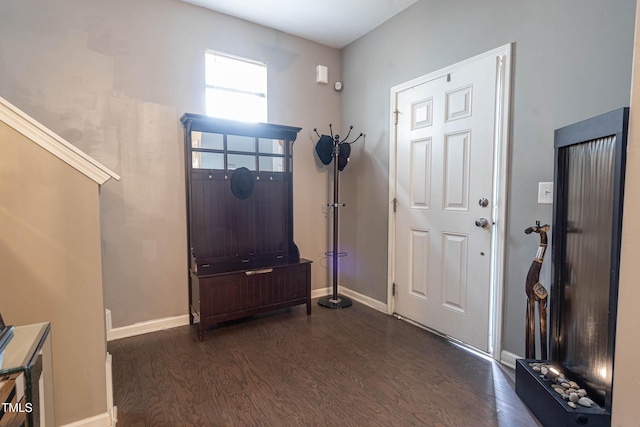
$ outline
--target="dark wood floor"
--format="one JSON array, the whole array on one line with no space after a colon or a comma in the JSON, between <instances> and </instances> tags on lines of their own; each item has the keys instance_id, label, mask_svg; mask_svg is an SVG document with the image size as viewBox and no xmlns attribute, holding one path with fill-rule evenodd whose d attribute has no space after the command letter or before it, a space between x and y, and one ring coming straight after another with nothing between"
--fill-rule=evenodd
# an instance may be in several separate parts
<instances>
[{"instance_id":1,"label":"dark wood floor","mask_svg":"<svg viewBox=\"0 0 640 427\"><path fill-rule=\"evenodd\" d=\"M476 356L433 334L354 302L352 308L333 310L314 305L312 315L308 317L303 306L208 331L206 343L199 343L194 328L187 326L110 342L107 347L113 358L114 399L118 409L118 427L137 426L504 426L540 426L515 394L513 370Z\"/></svg>"}]
</instances>

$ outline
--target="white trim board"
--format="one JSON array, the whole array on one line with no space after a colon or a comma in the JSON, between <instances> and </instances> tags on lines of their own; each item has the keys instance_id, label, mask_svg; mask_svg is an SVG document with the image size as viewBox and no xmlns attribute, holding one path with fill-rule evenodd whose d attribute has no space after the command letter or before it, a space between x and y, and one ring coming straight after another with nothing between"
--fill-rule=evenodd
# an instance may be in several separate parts
<instances>
[{"instance_id":1,"label":"white trim board","mask_svg":"<svg viewBox=\"0 0 640 427\"><path fill-rule=\"evenodd\" d=\"M388 314L387 309L387 304L384 303L367 296L359 293L343 286L339 286L339 293L360 303L383 313ZM328 295L332 295L333 291L332 287L323 288L312 290L312 299L323 297Z\"/></svg>"},{"instance_id":2,"label":"white trim board","mask_svg":"<svg viewBox=\"0 0 640 427\"><path fill-rule=\"evenodd\" d=\"M113 386L112 355L107 351L106 358L106 374L107 396L107 411L110 416L111 422L114 427L117 422L117 406L114 405L113 394Z\"/></svg>"},{"instance_id":3,"label":"white trim board","mask_svg":"<svg viewBox=\"0 0 640 427\"><path fill-rule=\"evenodd\" d=\"M163 330L183 326L189 325L189 315L182 315L180 316L170 317L141 322L126 326L110 329L107 333L107 341L111 341Z\"/></svg>"},{"instance_id":4,"label":"white trim board","mask_svg":"<svg viewBox=\"0 0 640 427\"><path fill-rule=\"evenodd\" d=\"M101 414L87 418L71 423L61 426L62 427L114 427L116 423L112 424L110 413L106 412Z\"/></svg>"},{"instance_id":5,"label":"white trim board","mask_svg":"<svg viewBox=\"0 0 640 427\"><path fill-rule=\"evenodd\" d=\"M504 350L502 350L500 358L500 362L504 365L510 368L515 369L517 359L521 359L523 357Z\"/></svg>"},{"instance_id":6,"label":"white trim board","mask_svg":"<svg viewBox=\"0 0 640 427\"><path fill-rule=\"evenodd\" d=\"M331 287L327 287L325 288L321 288L312 290L311 295L312 299L320 298L328 295L332 294L332 289Z\"/></svg>"},{"instance_id":7,"label":"white trim board","mask_svg":"<svg viewBox=\"0 0 640 427\"><path fill-rule=\"evenodd\" d=\"M13 105L4 98L0 97L0 121L2 121L44 149L80 172L100 185L112 178L119 180L121 177L59 136Z\"/></svg>"},{"instance_id":8,"label":"white trim board","mask_svg":"<svg viewBox=\"0 0 640 427\"><path fill-rule=\"evenodd\" d=\"M141 322L126 326L114 328L107 331L107 341L112 341L116 340L177 327L189 325L189 315L177 316ZM383 313L387 314L387 305L370 297L364 295L357 292L341 286L340 293L360 303ZM312 291L312 297L313 299L325 296L332 293L332 289L328 287L326 288L316 289Z\"/></svg>"}]
</instances>

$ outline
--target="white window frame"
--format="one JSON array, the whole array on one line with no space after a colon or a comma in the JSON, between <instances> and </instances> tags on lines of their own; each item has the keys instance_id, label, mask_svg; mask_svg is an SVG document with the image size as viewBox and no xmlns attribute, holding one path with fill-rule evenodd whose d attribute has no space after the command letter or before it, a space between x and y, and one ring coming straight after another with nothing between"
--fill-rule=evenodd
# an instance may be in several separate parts
<instances>
[{"instance_id":1,"label":"white window frame","mask_svg":"<svg viewBox=\"0 0 640 427\"><path fill-rule=\"evenodd\" d=\"M236 56L212 50L205 50L205 102L206 114L212 116L241 121L258 122L267 122L267 64L262 62ZM209 70L207 69L208 55L229 60L238 61L239 65L246 64L255 65L264 69L263 84L256 90L227 86L222 82L211 82L209 78ZM216 103L214 91L218 93L218 100L220 96L225 98L223 107ZM251 102L256 102L251 109ZM256 86L251 83L246 86Z\"/></svg>"}]
</instances>

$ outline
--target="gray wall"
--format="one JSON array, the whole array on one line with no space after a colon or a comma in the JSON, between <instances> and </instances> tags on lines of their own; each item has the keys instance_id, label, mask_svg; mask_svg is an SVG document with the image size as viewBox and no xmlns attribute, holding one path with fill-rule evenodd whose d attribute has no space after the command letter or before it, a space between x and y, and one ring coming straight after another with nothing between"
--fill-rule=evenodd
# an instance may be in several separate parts
<instances>
[{"instance_id":1,"label":"gray wall","mask_svg":"<svg viewBox=\"0 0 640 427\"><path fill-rule=\"evenodd\" d=\"M350 45L340 51L172 0L104 1L0 0L0 95L5 98L122 176L121 182L109 181L101 190L105 303L112 311L114 326L186 314L185 234L182 139L178 118L185 112L203 113L203 49L208 48L265 61L269 64L269 121L304 127L296 143L295 186L295 236L303 256L313 260L313 288L329 286L327 262L322 253L331 245L326 202L330 197L330 177L314 159L312 129L354 124L354 131L367 133L365 141L354 146L352 162L341 175L341 201L348 204L341 212L341 249L350 254L341 260L341 284L380 301L386 301L389 113L389 89L393 86L502 45L515 41L507 261L505 302L504 349L517 354L523 354L524 304L524 278L536 248L535 239L522 233L534 220L551 221L551 207L536 204L537 182L553 180L553 130L564 125L629 104L635 0L576 0L528 2L501 0L447 2L423 0ZM314 83L316 64L328 65L330 85L321 86ZM333 91L332 83L340 79L346 84L341 96ZM542 283L549 286L549 257L543 266Z\"/></svg>"},{"instance_id":2,"label":"gray wall","mask_svg":"<svg viewBox=\"0 0 640 427\"><path fill-rule=\"evenodd\" d=\"M0 0L0 95L123 177L119 182L111 180L102 188L101 201L105 306L112 310L114 328L144 321L187 314L186 236L181 115L186 112L204 114L204 50L211 49L267 62L269 122L303 127L295 146L294 185L295 239L303 256L312 260L312 287L321 289L329 284L324 254L328 245L327 187L328 175L314 160L312 129L340 123L340 96L331 85L315 84L315 65L328 65L330 82L340 79L340 51L175 0L128 0L96 1L74 0Z\"/></svg>"},{"instance_id":3,"label":"gray wall","mask_svg":"<svg viewBox=\"0 0 640 427\"><path fill-rule=\"evenodd\" d=\"M523 230L536 221L551 222L551 205L537 205L537 182L553 180L553 130L558 128L629 104L636 0L548 0L536 1L490 0L486 1L464 0L449 1L422 0L342 50L344 90L342 100L342 121L366 133L366 142L354 151L351 163L341 177L343 196L348 206L342 213L341 232L344 249L350 252L351 261L341 271L342 284L356 291L381 301L386 301L387 259L389 108L389 92L391 87L511 42L515 42L513 76L509 187L503 349L519 355L524 355L525 278L538 244L537 238L524 235ZM548 251L540 280L548 289L550 281L550 253Z\"/></svg>"}]
</instances>

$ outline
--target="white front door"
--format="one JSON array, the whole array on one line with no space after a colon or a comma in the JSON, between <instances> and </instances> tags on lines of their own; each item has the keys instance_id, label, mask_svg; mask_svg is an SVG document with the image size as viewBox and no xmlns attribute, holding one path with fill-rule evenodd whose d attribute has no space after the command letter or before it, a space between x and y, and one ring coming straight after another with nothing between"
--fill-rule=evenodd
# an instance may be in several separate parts
<instances>
[{"instance_id":1,"label":"white front door","mask_svg":"<svg viewBox=\"0 0 640 427\"><path fill-rule=\"evenodd\" d=\"M396 91L397 124L396 128L395 231L394 253L395 313L486 352L489 348L494 216L494 172L496 152L495 146L500 93L499 89L500 57L488 54L449 68L442 73L432 73L426 80Z\"/></svg>"}]
</instances>

